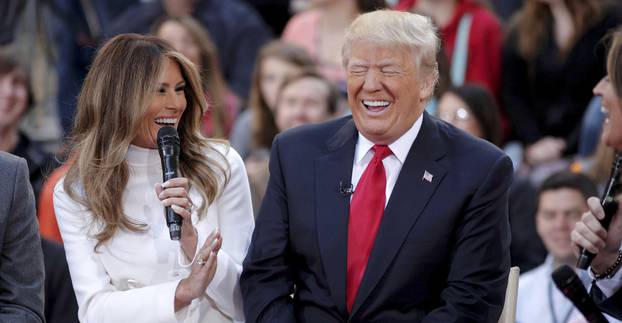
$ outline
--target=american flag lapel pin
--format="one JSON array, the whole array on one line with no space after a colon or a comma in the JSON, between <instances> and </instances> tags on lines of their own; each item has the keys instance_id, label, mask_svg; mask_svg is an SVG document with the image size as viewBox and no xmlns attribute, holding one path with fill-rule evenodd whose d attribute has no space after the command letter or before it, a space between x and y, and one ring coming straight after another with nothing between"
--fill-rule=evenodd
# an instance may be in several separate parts
<instances>
[{"instance_id":1,"label":"american flag lapel pin","mask_svg":"<svg viewBox=\"0 0 622 323\"><path fill-rule=\"evenodd\" d=\"M430 183L432 182L433 176L433 175L426 170L425 169L422 179Z\"/></svg>"}]
</instances>

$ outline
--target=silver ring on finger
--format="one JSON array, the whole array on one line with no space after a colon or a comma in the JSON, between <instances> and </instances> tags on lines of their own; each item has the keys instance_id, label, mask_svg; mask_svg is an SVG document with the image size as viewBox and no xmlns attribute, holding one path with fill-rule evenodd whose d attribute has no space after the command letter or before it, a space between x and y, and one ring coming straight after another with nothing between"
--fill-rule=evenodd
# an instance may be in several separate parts
<instances>
[{"instance_id":1,"label":"silver ring on finger","mask_svg":"<svg viewBox=\"0 0 622 323\"><path fill-rule=\"evenodd\" d=\"M198 257L196 261L195 260L196 264L197 264L201 266L205 265L206 264L206 260L201 257Z\"/></svg>"}]
</instances>

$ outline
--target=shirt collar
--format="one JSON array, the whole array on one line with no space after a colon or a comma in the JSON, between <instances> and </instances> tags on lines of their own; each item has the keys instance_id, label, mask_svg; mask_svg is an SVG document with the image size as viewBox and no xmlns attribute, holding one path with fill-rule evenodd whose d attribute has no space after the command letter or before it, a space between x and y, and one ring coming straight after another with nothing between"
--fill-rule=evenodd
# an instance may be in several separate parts
<instances>
[{"instance_id":1,"label":"shirt collar","mask_svg":"<svg viewBox=\"0 0 622 323\"><path fill-rule=\"evenodd\" d=\"M394 155L403 165L411 147L417 137L421 127L423 119L423 112L409 130L408 130L399 138L389 145L389 147ZM367 153L373 147L374 143L368 139L359 131L358 134L359 134L355 152L355 163L360 163Z\"/></svg>"}]
</instances>

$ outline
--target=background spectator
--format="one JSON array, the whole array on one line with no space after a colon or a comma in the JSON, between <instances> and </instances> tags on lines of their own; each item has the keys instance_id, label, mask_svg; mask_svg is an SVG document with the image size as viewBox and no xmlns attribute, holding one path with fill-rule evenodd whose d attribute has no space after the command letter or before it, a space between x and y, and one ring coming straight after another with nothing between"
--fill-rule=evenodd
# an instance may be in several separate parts
<instances>
[{"instance_id":1,"label":"background spectator","mask_svg":"<svg viewBox=\"0 0 622 323\"><path fill-rule=\"evenodd\" d=\"M592 96L591 89L604 75L604 47L599 42L606 32L621 22L615 11L605 1L595 0L526 0L522 8L510 26L509 34L504 44L503 57L503 103L513 127L513 137L525 145L525 160L531 165L554 161L565 155L576 153L581 121L584 112Z\"/></svg>"},{"instance_id":2,"label":"background spectator","mask_svg":"<svg viewBox=\"0 0 622 323\"><path fill-rule=\"evenodd\" d=\"M252 84L248 108L242 112L236 121L231 137L231 144L240 154L245 159L253 150L262 149L269 149L275 136L278 131L274 119L274 112L278 90L285 79L306 69L312 69L315 65L308 53L303 48L279 41L273 41L262 48L258 56L252 79Z\"/></svg>"},{"instance_id":3,"label":"background spectator","mask_svg":"<svg viewBox=\"0 0 622 323\"><path fill-rule=\"evenodd\" d=\"M387 7L384 0L310 0L311 8L293 16L286 26L282 36L283 40L302 46L309 52L317 64L320 71L325 77L334 82L345 94L345 72L341 59L341 51L346 29L359 14Z\"/></svg>"},{"instance_id":4,"label":"background spectator","mask_svg":"<svg viewBox=\"0 0 622 323\"><path fill-rule=\"evenodd\" d=\"M278 132L282 132L301 125L323 122L335 117L338 110L339 92L331 82L316 72L311 70L292 76L284 81L278 92L274 115ZM246 160L246 164L250 185L255 214L257 214L267 186L269 173L268 169L269 155L269 149L261 149L253 152Z\"/></svg>"},{"instance_id":5,"label":"background spectator","mask_svg":"<svg viewBox=\"0 0 622 323\"><path fill-rule=\"evenodd\" d=\"M587 198L597 194L595 185L585 175L567 172L560 172L552 175L543 182L538 194L538 206L535 218L538 234L542 239L548 251L548 255L545 262L531 271L524 273L520 276L516 317L516 322L538 322L545 323L568 322L575 318L582 318L581 314L561 292L553 286L551 275L553 271L563 265L574 267L577 261L570 236L576 222L580 220L583 213L588 211ZM586 271L578 271L579 276L587 287L591 283ZM610 322L620 322L610 318Z\"/></svg>"},{"instance_id":6,"label":"background spectator","mask_svg":"<svg viewBox=\"0 0 622 323\"><path fill-rule=\"evenodd\" d=\"M233 91L243 100L247 98L254 61L259 49L272 38L270 30L258 14L247 4L239 0L156 0L147 2L140 2L129 8L114 21L111 33L116 34L129 32L146 33L157 19L164 15L177 17L191 15L197 19L208 31L218 49L220 66L224 76Z\"/></svg>"},{"instance_id":7,"label":"background spectator","mask_svg":"<svg viewBox=\"0 0 622 323\"><path fill-rule=\"evenodd\" d=\"M411 10L430 16L439 28L445 53L450 63L450 74L453 85L458 86L468 83L474 83L484 86L497 98L499 94L501 73L501 55L502 33L501 26L494 14L478 1L472 0L417 0Z\"/></svg>"},{"instance_id":8,"label":"background spectator","mask_svg":"<svg viewBox=\"0 0 622 323\"><path fill-rule=\"evenodd\" d=\"M221 73L218 58L218 52L209 35L199 22L189 16L184 17L166 17L156 22L152 29L153 34L167 41L178 51L192 61L201 73L208 103L208 111L205 111L202 120L202 132L206 137L224 138L228 137L238 111L238 101L234 94L230 91Z\"/></svg>"},{"instance_id":9,"label":"background spectator","mask_svg":"<svg viewBox=\"0 0 622 323\"><path fill-rule=\"evenodd\" d=\"M5 151L26 159L29 171L29 178L36 198L41 188L46 174L52 171L56 164L54 158L43 149L42 145L32 140L19 128L21 120L32 103L32 94L30 90L30 83L26 69L15 56L11 48L0 50L0 115L0 151Z\"/></svg>"}]
</instances>

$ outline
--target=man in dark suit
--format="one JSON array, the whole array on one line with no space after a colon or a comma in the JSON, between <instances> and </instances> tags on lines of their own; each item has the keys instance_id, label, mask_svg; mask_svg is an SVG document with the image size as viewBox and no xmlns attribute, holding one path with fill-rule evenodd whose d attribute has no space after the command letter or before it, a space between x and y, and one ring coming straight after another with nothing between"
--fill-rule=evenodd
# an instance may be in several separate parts
<instances>
[{"instance_id":1,"label":"man in dark suit","mask_svg":"<svg viewBox=\"0 0 622 323\"><path fill-rule=\"evenodd\" d=\"M28 180L28 169L25 160L4 152L0 151L0 316L0 322L44 322L43 315L43 297L44 269L42 252L35 211L35 202L33 193Z\"/></svg>"},{"instance_id":2,"label":"man in dark suit","mask_svg":"<svg viewBox=\"0 0 622 323\"><path fill-rule=\"evenodd\" d=\"M439 43L430 19L406 12L377 11L359 16L348 29L343 50L343 59L348 78L347 87L352 116L322 124L296 128L276 137L271 152L269 184L257 219L255 231L240 280L246 320L252 322L497 322L503 305L509 267L509 233L507 199L512 172L510 159L491 144L468 135L424 112L424 108L434 89L438 74L436 58Z\"/></svg>"}]
</instances>

